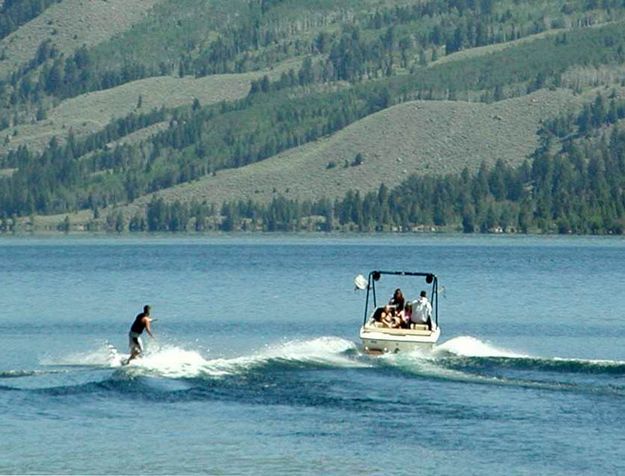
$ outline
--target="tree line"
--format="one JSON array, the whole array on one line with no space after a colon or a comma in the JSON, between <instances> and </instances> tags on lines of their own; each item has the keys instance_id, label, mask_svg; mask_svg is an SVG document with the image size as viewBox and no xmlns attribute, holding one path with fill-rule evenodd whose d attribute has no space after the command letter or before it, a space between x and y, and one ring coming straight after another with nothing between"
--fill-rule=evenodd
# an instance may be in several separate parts
<instances>
[{"instance_id":1,"label":"tree line","mask_svg":"<svg viewBox=\"0 0 625 476\"><path fill-rule=\"evenodd\" d=\"M132 200L138 196L192 180L227 167L238 167L270 157L284 150L298 146L334 132L357 120L389 106L388 92L383 88L368 88L290 98L275 94L247 98L233 103L202 107L196 102L193 106L168 111L160 110L141 115L133 114L112 124L103 131L77 142L71 134L63 145L55 138L42 153L32 153L24 146L0 160L0 166L19 166L13 174L0 180L0 206L6 213L20 215L60 213L87 208L102 207L119 202ZM130 144L118 143L109 145L110 141L134 130L165 119L169 120L169 127L151 138L147 143Z\"/></svg>"},{"instance_id":2,"label":"tree line","mask_svg":"<svg viewBox=\"0 0 625 476\"><path fill-rule=\"evenodd\" d=\"M145 215L139 214L121 227L133 231L201 231L209 229L227 231L321 231L348 230L366 232L384 231L453 230L468 233L522 233L535 232L570 234L625 234L625 130L614 128L598 139L587 136L577 142L568 142L554 155L544 146L538 149L532 162L527 161L515 168L498 160L491 168L483 164L474 175L466 169L459 175L435 176L412 176L393 189L383 184L374 192L348 191L342 198L334 200L298 201L279 196L267 204L250 201L225 202L219 207L207 204L175 202L171 203L155 198L147 205Z\"/></svg>"},{"instance_id":3,"label":"tree line","mask_svg":"<svg viewBox=\"0 0 625 476\"><path fill-rule=\"evenodd\" d=\"M218 204L191 202L168 202L155 198L143 209L130 218L116 210L105 217L104 228L118 231L199 231L210 230L315 231L354 230L366 232L393 230L402 231L440 229L467 232L522 232L623 234L625 229L625 131L618 124L618 120L625 117L625 101L611 93L606 97L598 96L577 114L567 114L545 123L540 132L541 143L530 160L515 167L498 160L492 167L483 164L475 174L466 169L459 175L435 176L413 176L391 189L383 184L374 192L347 191L343 197L333 200L297 201L279 195L268 203L237 201ZM65 209L60 204L69 197L72 187L80 187L85 178L76 162L63 160L71 151L88 146L70 141L63 146L53 142L41 156L26 161L23 174L15 173L16 180L2 180L2 193L12 192L23 198L30 208L13 210L4 206L2 229L10 228L8 217L27 214L23 210ZM126 181L118 177L118 188L109 187L108 203L88 194L84 196L85 203L94 213L93 229L100 226L100 210L129 196L131 180L141 180L143 175L136 172L127 175ZM29 174L37 184L37 193L27 193L28 187L19 181ZM298 108L281 112L287 122L302 120L289 114L300 114ZM115 176L98 174L99 180L109 180ZM184 137L179 137L181 147L185 150ZM197 108L209 117L211 112ZM65 221L61 228L70 226Z\"/></svg>"}]
</instances>

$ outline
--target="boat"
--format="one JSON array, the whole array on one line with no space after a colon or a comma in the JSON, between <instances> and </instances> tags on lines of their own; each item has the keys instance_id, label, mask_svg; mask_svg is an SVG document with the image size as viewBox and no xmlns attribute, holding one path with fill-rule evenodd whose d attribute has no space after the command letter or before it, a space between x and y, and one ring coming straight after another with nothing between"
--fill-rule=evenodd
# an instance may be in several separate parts
<instances>
[{"instance_id":1,"label":"boat","mask_svg":"<svg viewBox=\"0 0 625 476\"><path fill-rule=\"evenodd\" d=\"M354 281L356 289L366 290L366 297L363 323L359 333L364 352L371 354L393 353L411 351L418 349L429 349L438 341L441 332L438 322L438 279L435 274L426 272L380 271L369 272L368 279L361 275L357 276ZM395 276L412 278L410 285L415 286L420 279L424 279L426 284L430 289L429 295L432 307L431 318L431 328L426 324L411 324L410 328L395 328L383 327L375 318L375 314L386 305L386 300L378 306L378 297L376 293L376 284L385 276ZM417 302L406 299L406 303Z\"/></svg>"}]
</instances>

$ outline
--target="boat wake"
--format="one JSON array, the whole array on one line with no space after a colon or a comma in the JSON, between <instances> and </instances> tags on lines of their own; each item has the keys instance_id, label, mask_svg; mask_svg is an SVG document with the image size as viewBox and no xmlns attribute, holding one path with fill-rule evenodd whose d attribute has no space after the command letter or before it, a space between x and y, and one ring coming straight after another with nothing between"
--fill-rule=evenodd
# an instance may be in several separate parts
<instances>
[{"instance_id":1,"label":"boat wake","mask_svg":"<svg viewBox=\"0 0 625 476\"><path fill-rule=\"evenodd\" d=\"M449 340L440 345L434 347L434 351L435 355L444 356L447 354L459 356L472 357L497 357L520 358L528 357L527 355L519 354L508 350L502 349L481 341L473 337L467 336L461 336Z\"/></svg>"},{"instance_id":2,"label":"boat wake","mask_svg":"<svg viewBox=\"0 0 625 476\"><path fill-rule=\"evenodd\" d=\"M381 360L385 366L389 366L416 377L487 385L510 386L583 393L618 395L625 398L625 361L581 359L552 357L541 357L523 354L497 347L470 336L462 336L450 340L427 351L416 351L411 353L383 356Z\"/></svg>"},{"instance_id":3,"label":"boat wake","mask_svg":"<svg viewBox=\"0 0 625 476\"><path fill-rule=\"evenodd\" d=\"M58 394L105 392L138 392L152 398L165 392L190 392L196 397L243 393L249 398L261 395L265 398L276 388L292 388L296 395L298 386L305 385L312 379L318 385L314 371L331 370L349 370L370 373L378 378L422 379L493 385L504 385L552 390L616 394L625 397L625 361L571 359L531 356L504 349L470 336L456 337L427 351L371 356L360 353L354 341L337 337L328 336L305 340L288 341L267 346L247 355L213 358L198 351L169 344L153 345L145 356L123 367L121 361L127 357L107 342L87 354L74 354L42 361L42 369L0 371L0 390L34 390Z\"/></svg>"},{"instance_id":4,"label":"boat wake","mask_svg":"<svg viewBox=\"0 0 625 476\"><path fill-rule=\"evenodd\" d=\"M503 370L510 369L536 371L546 373L569 373L625 375L625 361L598 359L586 359L534 356L518 353L490 345L472 337L465 336L455 338L442 344L434 349L433 354L438 361L445 364L489 369L488 368Z\"/></svg>"},{"instance_id":5,"label":"boat wake","mask_svg":"<svg viewBox=\"0 0 625 476\"><path fill-rule=\"evenodd\" d=\"M94 351L86 354L73 354L60 358L43 360L42 364L46 366L96 368L115 368L132 376L147 375L169 378L195 378L203 376L212 377L228 376L242 374L265 368L288 367L322 367L333 368L366 366L366 362L353 358L358 354L356 345L351 341L335 337L321 337L309 340L296 340L267 346L252 354L228 358L220 357L212 359L204 356L198 351L185 349L174 345L153 343L144 356L132 361L126 367L121 364L129 356L119 352L115 347L107 343Z\"/></svg>"}]
</instances>

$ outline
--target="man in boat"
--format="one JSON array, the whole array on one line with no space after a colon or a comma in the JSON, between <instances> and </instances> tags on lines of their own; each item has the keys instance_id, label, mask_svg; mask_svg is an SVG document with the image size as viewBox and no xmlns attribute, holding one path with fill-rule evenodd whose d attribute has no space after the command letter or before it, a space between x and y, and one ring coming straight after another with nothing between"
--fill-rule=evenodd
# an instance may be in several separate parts
<instances>
[{"instance_id":1,"label":"man in boat","mask_svg":"<svg viewBox=\"0 0 625 476\"><path fill-rule=\"evenodd\" d=\"M138 357L143 351L143 345L140 337L143 331L145 330L149 336L153 338L154 336L151 331L151 323L153 319L150 316L151 307L148 305L144 305L143 312L137 315L131 327L129 334L129 339L130 357L125 362L126 365L132 360Z\"/></svg>"},{"instance_id":2,"label":"man in boat","mask_svg":"<svg viewBox=\"0 0 625 476\"><path fill-rule=\"evenodd\" d=\"M412 311L411 322L413 324L427 324L429 330L432 330L432 322L431 320L432 306L427 297L426 291L421 291L419 299L413 303L413 307Z\"/></svg>"}]
</instances>

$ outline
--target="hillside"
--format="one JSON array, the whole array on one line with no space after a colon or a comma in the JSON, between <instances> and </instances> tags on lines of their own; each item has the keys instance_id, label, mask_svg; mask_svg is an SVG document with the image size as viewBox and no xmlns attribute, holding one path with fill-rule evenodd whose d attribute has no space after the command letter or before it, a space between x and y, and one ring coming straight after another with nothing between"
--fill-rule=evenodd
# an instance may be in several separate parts
<instances>
[{"instance_id":1,"label":"hillside","mask_svg":"<svg viewBox=\"0 0 625 476\"><path fill-rule=\"evenodd\" d=\"M161 108L171 109L185 105L190 105L197 99L203 106L224 101L232 101L245 97L250 89L251 82L265 75L271 78L277 78L282 72L298 65L298 61L290 61L271 70L238 74L213 75L200 78L189 76L184 77L160 76L129 82L113 88L100 91L95 91L62 101L59 105L49 110L44 119L32 123L20 124L0 132L0 154L16 149L23 144L33 151L41 151L53 137L63 139L70 130L79 138L101 130L114 119L122 118L132 113L138 114Z\"/></svg>"},{"instance_id":2,"label":"hillside","mask_svg":"<svg viewBox=\"0 0 625 476\"><path fill-rule=\"evenodd\" d=\"M128 0L24 0L21 10L0 5L0 67L0 213L1 217L36 217L41 224L69 215L73 221L106 228L121 209L126 220L145 218L155 197L167 203L207 203L217 211L225 201L247 200L262 206L277 198L317 201L342 198L355 190L365 194L379 189L380 185L399 186L413 174L423 177L457 176L464 168L474 175L482 164L515 167L548 151L568 150L570 140L582 133L601 137L605 130L604 115L612 128L620 119L619 102L625 83L625 5L622 1L548 0L514 0L467 2L456 0ZM592 109L596 120L569 119Z\"/></svg>"},{"instance_id":3,"label":"hillside","mask_svg":"<svg viewBox=\"0 0 625 476\"><path fill-rule=\"evenodd\" d=\"M279 195L292 199L311 200L321 197L341 198L348 189L368 192L377 189L382 182L389 186L400 183L412 174L431 175L459 174L465 166L474 171L484 162L492 166L498 158L511 165L517 165L530 157L538 145L538 130L542 120L568 110L577 110L582 99L565 90L552 91L542 90L525 97L511 99L492 104L470 103L459 101L414 101L398 105L369 116L326 138L288 151L261 162L235 169L225 170L191 183L167 189L156 195L168 201L205 201L217 204L238 199L266 202ZM149 195L136 201L135 207L142 207L152 199ZM351 165L359 152L364 158L364 164L356 166Z\"/></svg>"},{"instance_id":4,"label":"hillside","mask_svg":"<svg viewBox=\"0 0 625 476\"><path fill-rule=\"evenodd\" d=\"M18 67L31 60L36 56L39 45L47 40L53 41L60 53L68 55L83 45L91 47L107 40L119 33L126 31L144 18L147 13L159 0L66 0L47 9L39 16L21 27L16 31L0 41L0 46L4 59L0 61L0 77L5 77Z\"/></svg>"}]
</instances>

